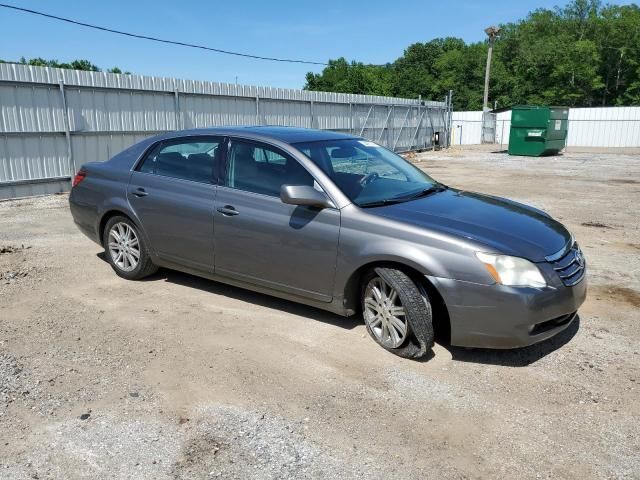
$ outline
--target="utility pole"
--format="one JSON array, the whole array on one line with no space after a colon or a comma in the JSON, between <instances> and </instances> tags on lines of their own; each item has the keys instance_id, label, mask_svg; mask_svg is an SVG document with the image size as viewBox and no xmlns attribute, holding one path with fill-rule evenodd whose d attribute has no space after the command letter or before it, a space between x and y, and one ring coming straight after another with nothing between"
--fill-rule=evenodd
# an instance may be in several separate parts
<instances>
[{"instance_id":1,"label":"utility pole","mask_svg":"<svg viewBox=\"0 0 640 480\"><path fill-rule=\"evenodd\" d=\"M483 109L485 112L489 110L488 100L489 92L489 87L490 71L493 47L495 40L499 35L501 30L499 27L491 26L487 28L486 27L485 32L489 38L489 44L486 67L485 76L484 94Z\"/></svg>"}]
</instances>

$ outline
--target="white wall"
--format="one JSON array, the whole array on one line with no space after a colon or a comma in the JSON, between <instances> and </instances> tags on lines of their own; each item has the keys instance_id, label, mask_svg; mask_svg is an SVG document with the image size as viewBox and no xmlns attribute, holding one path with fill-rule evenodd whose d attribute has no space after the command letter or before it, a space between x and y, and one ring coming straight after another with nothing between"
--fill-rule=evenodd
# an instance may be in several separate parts
<instances>
[{"instance_id":1,"label":"white wall","mask_svg":"<svg viewBox=\"0 0 640 480\"><path fill-rule=\"evenodd\" d=\"M497 114L496 131L496 143L505 145L508 145L509 140L509 136L511 124L511 111L508 111Z\"/></svg>"},{"instance_id":2,"label":"white wall","mask_svg":"<svg viewBox=\"0 0 640 480\"><path fill-rule=\"evenodd\" d=\"M599 107L595 108L571 108L569 113L568 141L566 146L595 147L640 147L640 107ZM452 144L473 144L481 144L482 112L476 110L472 112L454 112L452 127ZM507 145L509 140L511 111L498 114L497 119L496 143Z\"/></svg>"},{"instance_id":3,"label":"white wall","mask_svg":"<svg viewBox=\"0 0 640 480\"><path fill-rule=\"evenodd\" d=\"M452 117L452 123L451 127L452 131L451 141L452 145L478 144L481 143L482 125L482 111L465 111L463 112L453 112Z\"/></svg>"},{"instance_id":4,"label":"white wall","mask_svg":"<svg viewBox=\"0 0 640 480\"><path fill-rule=\"evenodd\" d=\"M568 146L617 147L640 147L640 107L604 107L602 108L591 108L571 109L569 113Z\"/></svg>"}]
</instances>

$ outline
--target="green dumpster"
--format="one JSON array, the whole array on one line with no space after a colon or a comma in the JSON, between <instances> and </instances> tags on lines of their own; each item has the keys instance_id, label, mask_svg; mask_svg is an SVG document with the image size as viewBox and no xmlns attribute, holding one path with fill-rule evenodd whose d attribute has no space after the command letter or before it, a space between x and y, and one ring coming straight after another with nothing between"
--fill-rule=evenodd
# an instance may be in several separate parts
<instances>
[{"instance_id":1,"label":"green dumpster","mask_svg":"<svg viewBox=\"0 0 640 480\"><path fill-rule=\"evenodd\" d=\"M556 154L566 146L569 107L517 106L513 106L512 111L511 125L508 151L509 155L533 156L552 155Z\"/></svg>"}]
</instances>

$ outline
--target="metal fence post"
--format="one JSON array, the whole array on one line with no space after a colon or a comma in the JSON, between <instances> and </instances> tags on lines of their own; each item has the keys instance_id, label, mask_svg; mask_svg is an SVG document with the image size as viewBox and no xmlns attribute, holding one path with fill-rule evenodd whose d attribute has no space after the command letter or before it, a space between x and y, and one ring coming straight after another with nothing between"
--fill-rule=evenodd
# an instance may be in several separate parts
<instances>
[{"instance_id":1,"label":"metal fence post","mask_svg":"<svg viewBox=\"0 0 640 480\"><path fill-rule=\"evenodd\" d=\"M310 128L314 128L314 102L312 99L310 102Z\"/></svg>"},{"instance_id":2,"label":"metal fence post","mask_svg":"<svg viewBox=\"0 0 640 480\"><path fill-rule=\"evenodd\" d=\"M448 119L447 121L448 113L448 93L445 97L444 102L445 105L441 112L443 124L443 138L441 139L442 147L447 148L448 147L447 143L448 135Z\"/></svg>"},{"instance_id":3,"label":"metal fence post","mask_svg":"<svg viewBox=\"0 0 640 480\"><path fill-rule=\"evenodd\" d=\"M421 111L421 103L422 105L421 95L418 95L418 100L417 115L419 118Z\"/></svg>"},{"instance_id":4,"label":"metal fence post","mask_svg":"<svg viewBox=\"0 0 640 480\"><path fill-rule=\"evenodd\" d=\"M76 172L75 161L73 156L70 127L70 121L67 106L65 90L63 81L59 81L59 86L61 97L64 124L65 130L65 134L67 146L67 153L69 164L70 174L71 180L72 182Z\"/></svg>"},{"instance_id":5,"label":"metal fence post","mask_svg":"<svg viewBox=\"0 0 640 480\"><path fill-rule=\"evenodd\" d=\"M447 119L447 128L446 126L447 134L447 149L451 144L451 139L452 117L452 102L453 90L449 91L448 99L447 112L448 112Z\"/></svg>"},{"instance_id":6,"label":"metal fence post","mask_svg":"<svg viewBox=\"0 0 640 480\"><path fill-rule=\"evenodd\" d=\"M427 106L425 111L427 115L428 121L429 119L430 133L431 137L430 138L430 143L433 151L434 149L435 151L434 132L433 122L431 116L429 112L429 106L428 108ZM425 142L425 146L426 148L426 144Z\"/></svg>"},{"instance_id":7,"label":"metal fence post","mask_svg":"<svg viewBox=\"0 0 640 480\"><path fill-rule=\"evenodd\" d=\"M423 118L426 110L424 111L423 111L419 118L418 123L414 132L409 148L410 150L413 146L422 123Z\"/></svg>"},{"instance_id":8,"label":"metal fence post","mask_svg":"<svg viewBox=\"0 0 640 480\"><path fill-rule=\"evenodd\" d=\"M395 105L392 105L391 110L390 122L387 128L385 138L385 146L390 149L393 135L393 129L395 124L395 120L396 114Z\"/></svg>"},{"instance_id":9,"label":"metal fence post","mask_svg":"<svg viewBox=\"0 0 640 480\"><path fill-rule=\"evenodd\" d=\"M175 88L174 93L174 101L175 119L176 129L181 130L179 129L184 129L184 123L182 120L180 103L179 96L179 90Z\"/></svg>"},{"instance_id":10,"label":"metal fence post","mask_svg":"<svg viewBox=\"0 0 640 480\"><path fill-rule=\"evenodd\" d=\"M379 135L377 141L379 144L383 135L387 129L388 123L390 118L393 111L393 105L387 107L388 111L388 113L385 122Z\"/></svg>"},{"instance_id":11,"label":"metal fence post","mask_svg":"<svg viewBox=\"0 0 640 480\"><path fill-rule=\"evenodd\" d=\"M395 151L396 146L401 136L410 112L411 111L411 107L410 106L407 108L407 112L405 116L399 132L398 135L395 140L391 151Z\"/></svg>"},{"instance_id":12,"label":"metal fence post","mask_svg":"<svg viewBox=\"0 0 640 480\"><path fill-rule=\"evenodd\" d=\"M350 101L349 106L349 128L350 134L353 134L353 105Z\"/></svg>"},{"instance_id":13,"label":"metal fence post","mask_svg":"<svg viewBox=\"0 0 640 480\"><path fill-rule=\"evenodd\" d=\"M261 124L260 119L260 110L259 106L260 102L260 98L258 94L255 98L256 102L256 124L259 125Z\"/></svg>"},{"instance_id":14,"label":"metal fence post","mask_svg":"<svg viewBox=\"0 0 640 480\"><path fill-rule=\"evenodd\" d=\"M368 113L366 117L363 125L360 131L359 137L360 136L362 137L367 124L369 118L371 113L374 106L375 105L371 105L369 109Z\"/></svg>"}]
</instances>

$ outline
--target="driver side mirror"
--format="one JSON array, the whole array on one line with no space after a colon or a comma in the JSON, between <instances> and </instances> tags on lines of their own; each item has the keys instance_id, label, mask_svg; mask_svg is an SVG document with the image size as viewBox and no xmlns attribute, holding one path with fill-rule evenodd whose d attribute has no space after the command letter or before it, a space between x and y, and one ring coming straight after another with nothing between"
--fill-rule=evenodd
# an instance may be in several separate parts
<instances>
[{"instance_id":1,"label":"driver side mirror","mask_svg":"<svg viewBox=\"0 0 640 480\"><path fill-rule=\"evenodd\" d=\"M281 187L280 196L282 203L301 206L307 206L319 208L329 208L334 207L333 203L325 193L317 190L311 186L305 185L282 185Z\"/></svg>"}]
</instances>

